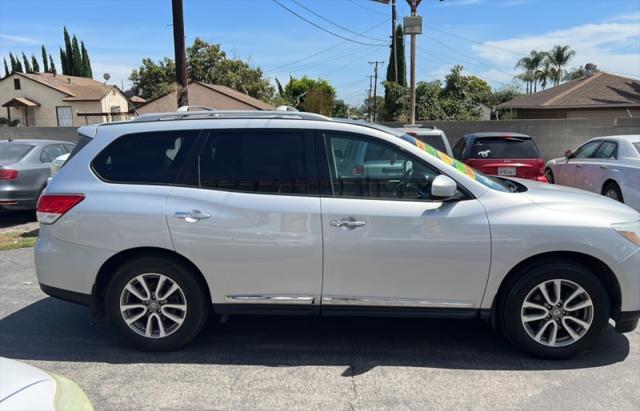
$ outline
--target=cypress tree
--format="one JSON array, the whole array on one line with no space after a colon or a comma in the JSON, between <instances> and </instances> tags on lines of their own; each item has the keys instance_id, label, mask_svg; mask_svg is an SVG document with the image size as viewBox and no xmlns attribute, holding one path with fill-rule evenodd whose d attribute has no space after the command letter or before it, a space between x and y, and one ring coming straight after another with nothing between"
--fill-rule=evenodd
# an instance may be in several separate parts
<instances>
[{"instance_id":1,"label":"cypress tree","mask_svg":"<svg viewBox=\"0 0 640 411\"><path fill-rule=\"evenodd\" d=\"M406 66L405 55L404 40L403 33L401 25L398 25L395 33L396 39L397 56L398 60L397 64L398 70L398 84L399 84L405 87L407 86L406 75ZM395 66L394 62L393 49L391 45L391 48L389 62L387 69L387 81L395 82Z\"/></svg>"},{"instance_id":2,"label":"cypress tree","mask_svg":"<svg viewBox=\"0 0 640 411\"><path fill-rule=\"evenodd\" d=\"M64 35L65 49L64 54L61 51L61 59L63 55L64 59L62 62L63 74L68 75L72 75L73 65L73 55L71 42L69 34L65 25L64 30Z\"/></svg>"},{"instance_id":3,"label":"cypress tree","mask_svg":"<svg viewBox=\"0 0 640 411\"><path fill-rule=\"evenodd\" d=\"M60 58L62 69L62 74L67 74L68 72L67 63L67 59L65 51L60 48Z\"/></svg>"},{"instance_id":4,"label":"cypress tree","mask_svg":"<svg viewBox=\"0 0 640 411\"><path fill-rule=\"evenodd\" d=\"M11 73L8 67L8 65L6 59L7 58L3 58L4 67L5 73L5 77L9 75Z\"/></svg>"},{"instance_id":5,"label":"cypress tree","mask_svg":"<svg viewBox=\"0 0 640 411\"><path fill-rule=\"evenodd\" d=\"M78 76L84 76L83 71L83 64L82 57L76 36L74 34L72 41L72 66L71 75Z\"/></svg>"},{"instance_id":6,"label":"cypress tree","mask_svg":"<svg viewBox=\"0 0 640 411\"><path fill-rule=\"evenodd\" d=\"M48 73L49 72L50 72L47 56L46 50L44 45L42 45L41 49L43 65L43 71Z\"/></svg>"},{"instance_id":7,"label":"cypress tree","mask_svg":"<svg viewBox=\"0 0 640 411\"><path fill-rule=\"evenodd\" d=\"M16 57L15 62L16 66L15 68L15 72L23 73L24 72L23 69L22 64L19 59L19 58Z\"/></svg>"},{"instance_id":8,"label":"cypress tree","mask_svg":"<svg viewBox=\"0 0 640 411\"><path fill-rule=\"evenodd\" d=\"M29 63L29 61L23 51L22 53L22 57L24 64L24 69L26 73L31 73L32 71L32 69Z\"/></svg>"},{"instance_id":9,"label":"cypress tree","mask_svg":"<svg viewBox=\"0 0 640 411\"><path fill-rule=\"evenodd\" d=\"M49 62L50 72L55 75L57 74L57 73L54 61L53 60L51 54L49 54Z\"/></svg>"},{"instance_id":10,"label":"cypress tree","mask_svg":"<svg viewBox=\"0 0 640 411\"><path fill-rule=\"evenodd\" d=\"M16 64L16 60L12 54L11 52L10 54L11 72L12 74L16 72L17 65Z\"/></svg>"},{"instance_id":11,"label":"cypress tree","mask_svg":"<svg viewBox=\"0 0 640 411\"><path fill-rule=\"evenodd\" d=\"M38 62L35 56L32 53L31 62L33 72L40 72L40 67Z\"/></svg>"},{"instance_id":12,"label":"cypress tree","mask_svg":"<svg viewBox=\"0 0 640 411\"><path fill-rule=\"evenodd\" d=\"M83 77L93 78L91 65L87 50L86 49L84 44L81 40L81 49L83 68Z\"/></svg>"}]
</instances>

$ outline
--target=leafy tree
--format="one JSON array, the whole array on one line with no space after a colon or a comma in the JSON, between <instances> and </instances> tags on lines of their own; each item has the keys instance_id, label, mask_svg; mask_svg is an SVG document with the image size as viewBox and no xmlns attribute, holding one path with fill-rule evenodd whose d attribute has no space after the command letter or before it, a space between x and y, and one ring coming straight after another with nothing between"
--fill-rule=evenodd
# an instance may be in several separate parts
<instances>
[{"instance_id":1,"label":"leafy tree","mask_svg":"<svg viewBox=\"0 0 640 411\"><path fill-rule=\"evenodd\" d=\"M299 79L297 79L291 76L286 86L282 87L281 83L276 79L279 92L277 98L273 101L279 104L289 105L304 111L313 112L325 115L331 115L334 106L335 94L335 88L329 84L326 80L320 79L316 80L305 76Z\"/></svg>"},{"instance_id":2,"label":"leafy tree","mask_svg":"<svg viewBox=\"0 0 640 411\"><path fill-rule=\"evenodd\" d=\"M82 59L82 55L79 46L78 41L76 36L74 34L72 41L72 46L71 67L71 71L70 75L77 76L85 76L84 69L84 64Z\"/></svg>"},{"instance_id":3,"label":"leafy tree","mask_svg":"<svg viewBox=\"0 0 640 411\"><path fill-rule=\"evenodd\" d=\"M23 61L24 65L24 69L26 73L31 73L32 71L32 69L29 63L29 61L23 51L22 56Z\"/></svg>"},{"instance_id":4,"label":"leafy tree","mask_svg":"<svg viewBox=\"0 0 640 411\"><path fill-rule=\"evenodd\" d=\"M12 74L16 72L22 72L22 69L18 70L18 66L19 60L10 53L11 72Z\"/></svg>"},{"instance_id":5,"label":"leafy tree","mask_svg":"<svg viewBox=\"0 0 640 411\"><path fill-rule=\"evenodd\" d=\"M586 76L587 75L587 71L586 67L582 66L578 66L580 67L575 67L567 72L565 74L563 78L566 81L574 80L582 78Z\"/></svg>"},{"instance_id":6,"label":"leafy tree","mask_svg":"<svg viewBox=\"0 0 640 411\"><path fill-rule=\"evenodd\" d=\"M17 56L16 55L15 62L15 72L23 73L24 71L22 65L22 64Z\"/></svg>"},{"instance_id":7,"label":"leafy tree","mask_svg":"<svg viewBox=\"0 0 640 411\"><path fill-rule=\"evenodd\" d=\"M165 58L157 63L148 58L142 60L142 65L137 69L132 70L129 78L133 84L132 90L134 94L148 100L168 93L176 89L173 85L175 80L175 65L172 59Z\"/></svg>"},{"instance_id":8,"label":"leafy tree","mask_svg":"<svg viewBox=\"0 0 640 411\"><path fill-rule=\"evenodd\" d=\"M494 92L493 92L488 103L488 107L495 107L503 103L511 100L517 97L523 95L520 89L514 86L508 86Z\"/></svg>"},{"instance_id":9,"label":"leafy tree","mask_svg":"<svg viewBox=\"0 0 640 411\"><path fill-rule=\"evenodd\" d=\"M408 108L408 91L407 87L392 81L386 81L384 84L385 91L384 100L384 107L381 119L385 121L402 121L407 118Z\"/></svg>"},{"instance_id":10,"label":"leafy tree","mask_svg":"<svg viewBox=\"0 0 640 411\"><path fill-rule=\"evenodd\" d=\"M65 48L63 53L61 48L61 56L62 62L63 74L68 75L72 75L73 71L73 55L71 39L67 30L66 25L64 28L64 38Z\"/></svg>"},{"instance_id":11,"label":"leafy tree","mask_svg":"<svg viewBox=\"0 0 640 411\"><path fill-rule=\"evenodd\" d=\"M404 87L407 87L406 72L406 67L405 52L403 31L401 25L398 25L395 32L398 63L398 84ZM393 44L391 47L389 62L387 69L387 73L386 80L389 82L395 82L395 66L394 62L395 58L393 54Z\"/></svg>"},{"instance_id":12,"label":"leafy tree","mask_svg":"<svg viewBox=\"0 0 640 411\"><path fill-rule=\"evenodd\" d=\"M88 53L83 42L81 40L81 49L82 71L82 75L85 77L92 78L93 76L90 60L88 54Z\"/></svg>"},{"instance_id":13,"label":"leafy tree","mask_svg":"<svg viewBox=\"0 0 640 411\"><path fill-rule=\"evenodd\" d=\"M11 72L8 67L8 65L6 59L7 58L3 58L4 68L5 73L5 77L11 74Z\"/></svg>"},{"instance_id":14,"label":"leafy tree","mask_svg":"<svg viewBox=\"0 0 640 411\"><path fill-rule=\"evenodd\" d=\"M51 73L55 75L57 72L55 64L52 58L51 54L49 54L49 68Z\"/></svg>"},{"instance_id":15,"label":"leafy tree","mask_svg":"<svg viewBox=\"0 0 640 411\"><path fill-rule=\"evenodd\" d=\"M375 112L375 118L383 118L384 112L384 97L382 96L371 97L367 96L359 110L362 112L364 116L367 120L372 121L369 117L374 110Z\"/></svg>"},{"instance_id":16,"label":"leafy tree","mask_svg":"<svg viewBox=\"0 0 640 411\"><path fill-rule=\"evenodd\" d=\"M43 65L43 71L46 73L50 72L49 62L48 62L46 50L44 45L42 45L41 48L41 54Z\"/></svg>"},{"instance_id":17,"label":"leafy tree","mask_svg":"<svg viewBox=\"0 0 640 411\"><path fill-rule=\"evenodd\" d=\"M442 107L440 99L440 95L442 91L442 83L438 80L428 82L422 81L417 83L416 88L416 118L420 120L434 120L445 119L446 115Z\"/></svg>"},{"instance_id":18,"label":"leafy tree","mask_svg":"<svg viewBox=\"0 0 640 411\"><path fill-rule=\"evenodd\" d=\"M68 61L67 60L67 55L65 51L61 48L60 49L60 58L62 70L62 74L66 74L65 75L69 73L69 69L67 65Z\"/></svg>"},{"instance_id":19,"label":"leafy tree","mask_svg":"<svg viewBox=\"0 0 640 411\"><path fill-rule=\"evenodd\" d=\"M32 55L31 60L32 68L33 72L40 72L40 69L39 64L37 60L34 55Z\"/></svg>"},{"instance_id":20,"label":"leafy tree","mask_svg":"<svg viewBox=\"0 0 640 411\"><path fill-rule=\"evenodd\" d=\"M350 108L348 104L343 101L345 100L339 99L335 100L333 108L331 115L331 117L338 118L349 118L349 114Z\"/></svg>"}]
</instances>

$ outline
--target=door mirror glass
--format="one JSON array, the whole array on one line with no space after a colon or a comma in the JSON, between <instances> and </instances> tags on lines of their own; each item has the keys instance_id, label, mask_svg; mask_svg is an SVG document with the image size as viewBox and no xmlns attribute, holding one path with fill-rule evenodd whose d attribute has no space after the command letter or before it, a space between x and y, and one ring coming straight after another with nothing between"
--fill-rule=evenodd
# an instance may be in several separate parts
<instances>
[{"instance_id":1,"label":"door mirror glass","mask_svg":"<svg viewBox=\"0 0 640 411\"><path fill-rule=\"evenodd\" d=\"M564 157L569 158L571 157L572 153L573 152L569 149L567 149L564 153Z\"/></svg>"},{"instance_id":2,"label":"door mirror glass","mask_svg":"<svg viewBox=\"0 0 640 411\"><path fill-rule=\"evenodd\" d=\"M431 187L431 196L434 198L445 199L455 197L457 193L457 184L454 180L449 177L445 175L437 175L433 180Z\"/></svg>"}]
</instances>

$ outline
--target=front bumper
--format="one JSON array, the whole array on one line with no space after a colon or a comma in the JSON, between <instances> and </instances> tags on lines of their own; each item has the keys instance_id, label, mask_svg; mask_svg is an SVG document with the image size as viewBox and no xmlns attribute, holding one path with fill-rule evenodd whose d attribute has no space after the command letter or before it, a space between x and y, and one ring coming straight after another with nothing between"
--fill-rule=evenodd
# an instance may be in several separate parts
<instances>
[{"instance_id":1,"label":"front bumper","mask_svg":"<svg viewBox=\"0 0 640 411\"><path fill-rule=\"evenodd\" d=\"M640 311L633 311L631 312L621 312L615 321L615 331L621 333L625 333L630 332L636 329L638 325L640 318Z\"/></svg>"}]
</instances>

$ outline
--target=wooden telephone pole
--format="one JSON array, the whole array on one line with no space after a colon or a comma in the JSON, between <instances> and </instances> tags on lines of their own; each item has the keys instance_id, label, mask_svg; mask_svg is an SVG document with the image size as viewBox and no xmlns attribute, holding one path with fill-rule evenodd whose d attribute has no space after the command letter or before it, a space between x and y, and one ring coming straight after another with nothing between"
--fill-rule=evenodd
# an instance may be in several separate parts
<instances>
[{"instance_id":1,"label":"wooden telephone pole","mask_svg":"<svg viewBox=\"0 0 640 411\"><path fill-rule=\"evenodd\" d=\"M376 121L377 111L377 106L376 102L377 98L377 89L378 69L378 65L384 63L384 61L373 61L368 63L374 65L374 83L373 88L374 92L373 97L373 108L372 121L374 122Z\"/></svg>"},{"instance_id":2,"label":"wooden telephone pole","mask_svg":"<svg viewBox=\"0 0 640 411\"><path fill-rule=\"evenodd\" d=\"M187 69L184 29L183 8L183 4L182 0L172 0L173 28L176 72L176 83L178 84L177 97L177 108L189 105Z\"/></svg>"}]
</instances>

